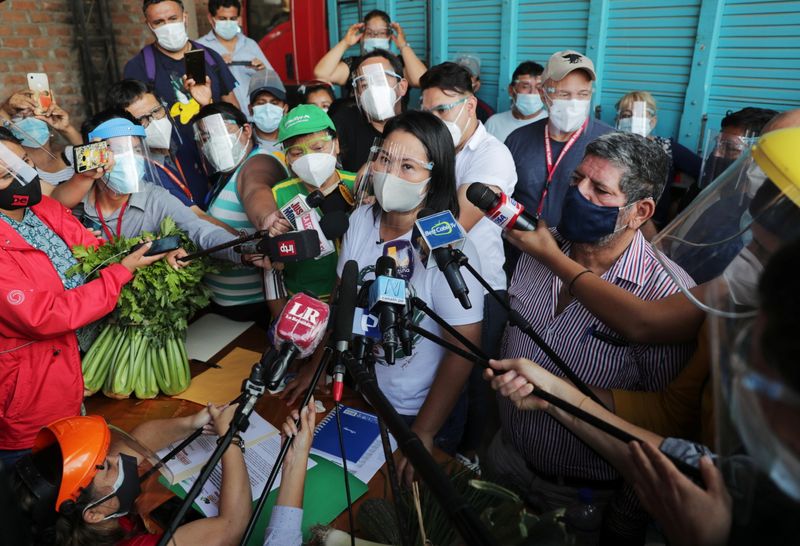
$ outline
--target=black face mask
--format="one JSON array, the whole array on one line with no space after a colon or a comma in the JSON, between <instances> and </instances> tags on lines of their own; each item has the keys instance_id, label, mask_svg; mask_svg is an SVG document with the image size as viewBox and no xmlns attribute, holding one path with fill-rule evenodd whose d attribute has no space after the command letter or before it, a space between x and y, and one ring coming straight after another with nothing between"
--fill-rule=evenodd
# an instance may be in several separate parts
<instances>
[{"instance_id":1,"label":"black face mask","mask_svg":"<svg viewBox=\"0 0 800 546\"><path fill-rule=\"evenodd\" d=\"M126 515L133 509L135 501L141 492L138 471L137 459L132 456L121 453L119 455L120 462L119 475L114 487L114 491L98 500L94 501L84 508L84 511L94 506L101 504L113 496L117 497L119 501L119 506L116 512L105 517L106 520Z\"/></svg>"},{"instance_id":2,"label":"black face mask","mask_svg":"<svg viewBox=\"0 0 800 546\"><path fill-rule=\"evenodd\" d=\"M0 190L0 209L9 210L15 210L33 206L39 203L42 197L40 179L37 175L32 181L25 185L16 179L5 189Z\"/></svg>"}]
</instances>

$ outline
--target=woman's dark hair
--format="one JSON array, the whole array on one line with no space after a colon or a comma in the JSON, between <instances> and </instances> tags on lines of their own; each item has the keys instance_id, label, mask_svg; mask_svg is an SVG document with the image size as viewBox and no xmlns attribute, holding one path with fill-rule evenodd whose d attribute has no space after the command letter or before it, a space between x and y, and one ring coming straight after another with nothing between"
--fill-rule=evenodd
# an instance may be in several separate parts
<instances>
[{"instance_id":1,"label":"woman's dark hair","mask_svg":"<svg viewBox=\"0 0 800 546\"><path fill-rule=\"evenodd\" d=\"M410 111L391 118L386 124L384 130L384 140L394 131L404 131L416 137L424 146L429 160L434 164L431 170L431 176L428 191L422 207L432 209L436 212L450 210L457 219L459 215L459 207L456 187L455 164L455 153L452 138L444 123L437 117L430 113L419 111Z\"/></svg>"},{"instance_id":2,"label":"woman's dark hair","mask_svg":"<svg viewBox=\"0 0 800 546\"><path fill-rule=\"evenodd\" d=\"M326 92L330 97L332 102L336 100L336 98L332 88L329 84L323 83L312 85L308 85L303 87L302 98L303 102L306 103L310 95L319 91Z\"/></svg>"},{"instance_id":3,"label":"woman's dark hair","mask_svg":"<svg viewBox=\"0 0 800 546\"><path fill-rule=\"evenodd\" d=\"M14 135L8 128L0 126L0 141L9 141L21 145L21 141L14 136Z\"/></svg>"},{"instance_id":4,"label":"woman's dark hair","mask_svg":"<svg viewBox=\"0 0 800 546\"><path fill-rule=\"evenodd\" d=\"M216 114L221 114L224 119L235 122L240 127L244 127L248 122L247 118L239 109L228 103L220 101L220 102L211 103L201 108L199 112L195 116L192 121L193 124L206 117Z\"/></svg>"},{"instance_id":5,"label":"woman's dark hair","mask_svg":"<svg viewBox=\"0 0 800 546\"><path fill-rule=\"evenodd\" d=\"M382 19L388 26L391 24L391 19L389 15L384 11L375 9L376 10L372 10L365 15L363 22L365 25L371 19L378 17Z\"/></svg>"},{"instance_id":6,"label":"woman's dark hair","mask_svg":"<svg viewBox=\"0 0 800 546\"><path fill-rule=\"evenodd\" d=\"M778 114L776 110L754 107L746 107L735 112L727 111L725 116L721 122L721 128L732 127L739 127L746 131L753 133L753 137L761 134L763 128L772 118Z\"/></svg>"},{"instance_id":7,"label":"woman's dark hair","mask_svg":"<svg viewBox=\"0 0 800 546\"><path fill-rule=\"evenodd\" d=\"M132 104L141 98L144 94L149 93L155 95L154 87L144 82L133 79L124 79L113 84L108 88L106 98L106 108L110 109L125 110Z\"/></svg>"},{"instance_id":8,"label":"woman's dark hair","mask_svg":"<svg viewBox=\"0 0 800 546\"><path fill-rule=\"evenodd\" d=\"M131 121L134 125L141 125L132 115L123 109L110 109L110 108L97 113L85 121L84 122L81 127L81 133L84 143L88 143L89 139L88 135L103 123L112 119L121 118Z\"/></svg>"}]
</instances>

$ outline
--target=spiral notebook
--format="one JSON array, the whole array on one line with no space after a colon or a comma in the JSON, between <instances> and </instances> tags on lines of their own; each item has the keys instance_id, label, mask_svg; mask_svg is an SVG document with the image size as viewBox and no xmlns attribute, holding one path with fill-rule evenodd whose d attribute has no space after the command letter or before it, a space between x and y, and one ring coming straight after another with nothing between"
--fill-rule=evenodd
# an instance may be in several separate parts
<instances>
[{"instance_id":1,"label":"spiral notebook","mask_svg":"<svg viewBox=\"0 0 800 546\"><path fill-rule=\"evenodd\" d=\"M379 429L376 415L343 405L340 407L342 430L347 461L356 464L379 437ZM317 426L311 452L333 461L341 459L341 453L335 411L333 409Z\"/></svg>"}]
</instances>

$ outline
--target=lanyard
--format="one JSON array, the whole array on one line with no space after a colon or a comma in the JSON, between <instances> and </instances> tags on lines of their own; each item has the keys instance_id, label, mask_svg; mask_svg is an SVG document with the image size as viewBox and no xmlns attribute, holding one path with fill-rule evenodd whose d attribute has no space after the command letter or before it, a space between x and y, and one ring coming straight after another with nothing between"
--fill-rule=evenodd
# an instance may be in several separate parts
<instances>
[{"instance_id":1,"label":"lanyard","mask_svg":"<svg viewBox=\"0 0 800 546\"><path fill-rule=\"evenodd\" d=\"M171 178L171 179L182 192L190 199L192 199L192 195L188 187L173 173L165 166L157 162L153 161L154 164ZM178 168L181 175L183 177L182 169L180 169L180 165L178 164Z\"/></svg>"},{"instance_id":2,"label":"lanyard","mask_svg":"<svg viewBox=\"0 0 800 546\"><path fill-rule=\"evenodd\" d=\"M97 199L97 193L95 193L95 198L96 210L103 229L107 237L109 242L113 242L114 238L105 220L100 206ZM121 230L123 217L129 203L129 198L121 207L117 220L117 239L121 238Z\"/></svg>"},{"instance_id":3,"label":"lanyard","mask_svg":"<svg viewBox=\"0 0 800 546\"><path fill-rule=\"evenodd\" d=\"M573 133L566 143L555 162L553 162L549 128L549 123L545 125L545 155L547 171L547 177L537 210L537 217L542 215L545 199L548 193L551 182L555 172L561 160L582 134L588 123L588 117L579 129Z\"/></svg>"}]
</instances>

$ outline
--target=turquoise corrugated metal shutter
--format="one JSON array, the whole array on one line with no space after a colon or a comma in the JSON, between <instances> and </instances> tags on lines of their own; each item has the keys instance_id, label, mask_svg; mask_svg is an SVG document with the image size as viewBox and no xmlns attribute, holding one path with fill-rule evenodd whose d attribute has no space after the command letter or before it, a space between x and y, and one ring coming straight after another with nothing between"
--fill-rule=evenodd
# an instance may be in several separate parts
<instances>
[{"instance_id":1,"label":"turquoise corrugated metal shutter","mask_svg":"<svg viewBox=\"0 0 800 546\"><path fill-rule=\"evenodd\" d=\"M394 8L393 19L401 25L406 34L406 39L419 58L425 62L427 58L427 0L398 0L394 2Z\"/></svg>"},{"instance_id":2,"label":"turquoise corrugated metal shutter","mask_svg":"<svg viewBox=\"0 0 800 546\"><path fill-rule=\"evenodd\" d=\"M646 90L653 94L658 104L658 121L655 134L676 138L691 68L695 36L700 6L700 0L653 0L647 1L611 0L609 7L609 21L604 63L601 102L603 120L610 124L614 124L616 102L626 93L635 90Z\"/></svg>"},{"instance_id":3,"label":"turquoise corrugated metal shutter","mask_svg":"<svg viewBox=\"0 0 800 546\"><path fill-rule=\"evenodd\" d=\"M800 107L800 2L758 2L739 0L727 0L723 13L719 39L710 90L708 109L708 127L717 128L726 111L740 109L747 106L754 106L784 110Z\"/></svg>"},{"instance_id":4,"label":"turquoise corrugated metal shutter","mask_svg":"<svg viewBox=\"0 0 800 546\"><path fill-rule=\"evenodd\" d=\"M585 53L589 13L589 0L563 1L521 2L518 9L517 64L529 60L545 65L549 57L556 51L570 49Z\"/></svg>"},{"instance_id":5,"label":"turquoise corrugated metal shutter","mask_svg":"<svg viewBox=\"0 0 800 546\"><path fill-rule=\"evenodd\" d=\"M338 2L338 13L339 33L336 42L342 39L345 35L349 27L353 24L359 22L358 11L358 0L346 0ZM370 11L377 8L377 0L362 1L362 14L365 15ZM360 56L360 47L357 45L350 48L346 51L345 56Z\"/></svg>"},{"instance_id":6,"label":"turquoise corrugated metal shutter","mask_svg":"<svg viewBox=\"0 0 800 546\"><path fill-rule=\"evenodd\" d=\"M457 0L448 2L447 15L449 37L448 44L448 59L452 60L460 53L469 53L477 55L481 60L481 87L478 96L494 108L497 102L497 85L499 73L499 66L501 31L500 27L501 15L501 3L495 0Z\"/></svg>"}]
</instances>

